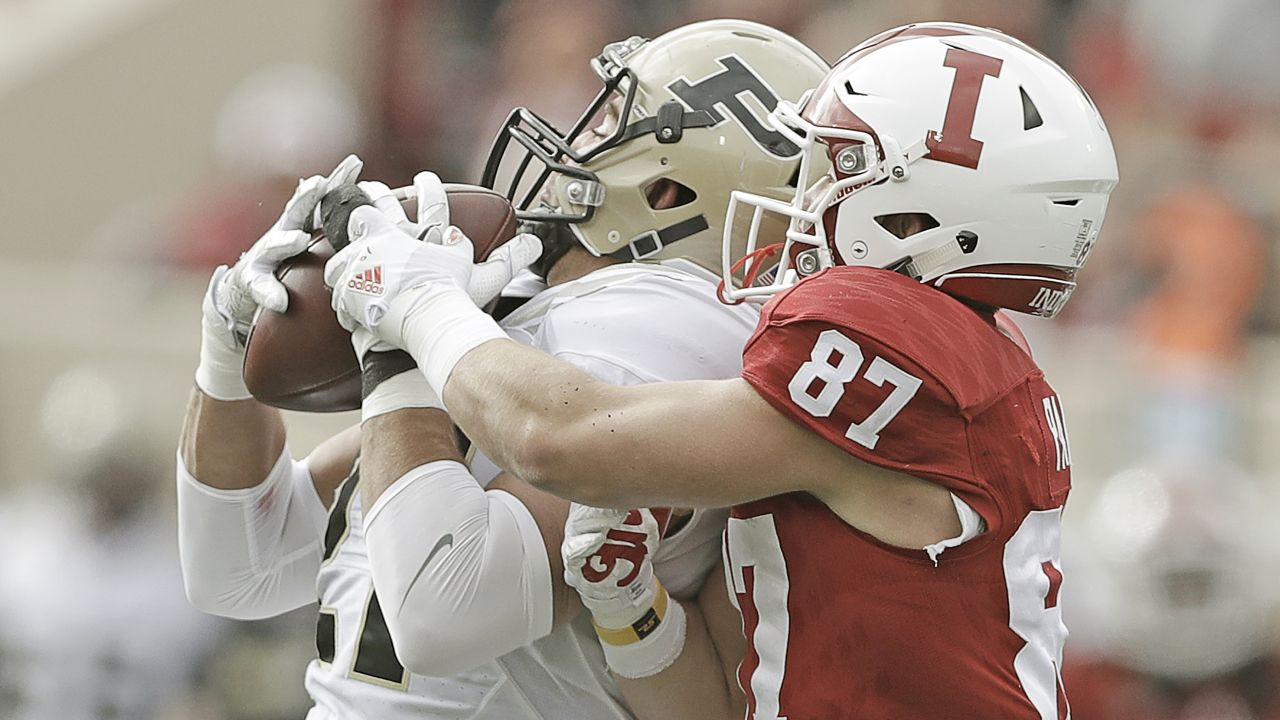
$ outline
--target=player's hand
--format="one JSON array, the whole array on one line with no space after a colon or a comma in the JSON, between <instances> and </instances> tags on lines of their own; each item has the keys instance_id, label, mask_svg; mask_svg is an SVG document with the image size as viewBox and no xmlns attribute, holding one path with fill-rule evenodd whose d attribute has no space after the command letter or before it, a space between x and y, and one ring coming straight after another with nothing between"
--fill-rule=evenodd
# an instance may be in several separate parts
<instances>
[{"instance_id":1,"label":"player's hand","mask_svg":"<svg viewBox=\"0 0 1280 720\"><path fill-rule=\"evenodd\" d=\"M415 221L409 219L400 200L388 186L379 181L364 181L357 183L358 187L366 193L372 201L374 206L408 234L423 240L431 228L438 227L442 229L449 224L449 209L447 197L443 184L435 173L424 171L418 173L414 178L413 185L417 208Z\"/></svg>"},{"instance_id":2,"label":"player's hand","mask_svg":"<svg viewBox=\"0 0 1280 720\"><path fill-rule=\"evenodd\" d=\"M200 359L195 375L196 385L207 395L216 399L229 401L250 398L242 376L245 349L245 337L233 316L219 308L227 304L226 297L232 290L227 279L231 272L227 266L223 265L215 269L205 293L202 304L202 325Z\"/></svg>"},{"instance_id":3,"label":"player's hand","mask_svg":"<svg viewBox=\"0 0 1280 720\"><path fill-rule=\"evenodd\" d=\"M437 227L443 228L449 225L450 216L447 195L443 183L435 173L428 171L423 171L414 176L413 184L417 210L415 221L409 220L400 201L386 184L374 181L361 182L357 185L370 197L375 207L394 221L399 227L415 237L423 239L430 228Z\"/></svg>"},{"instance_id":4,"label":"player's hand","mask_svg":"<svg viewBox=\"0 0 1280 720\"><path fill-rule=\"evenodd\" d=\"M474 250L470 239L456 227L435 225L428 228L421 242L395 220L375 207L360 207L352 212L348 227L351 243L326 263L325 281L334 291L332 304L340 323L349 330L358 325L368 328L383 340L399 347L398 325L417 300L432 290L451 287L462 289L479 306L496 296L514 274L536 260L541 251L540 241L530 235L520 235L494 251L484 263L473 263Z\"/></svg>"},{"instance_id":5,"label":"player's hand","mask_svg":"<svg viewBox=\"0 0 1280 720\"><path fill-rule=\"evenodd\" d=\"M564 540L561 549L565 570L565 581L578 592L585 606L590 610L597 625L610 629L628 627L648 613L660 592L664 592L654 577L652 562L668 513L656 514L648 509L613 510L572 503L566 523Z\"/></svg>"},{"instance_id":6,"label":"player's hand","mask_svg":"<svg viewBox=\"0 0 1280 720\"><path fill-rule=\"evenodd\" d=\"M349 155L326 177L317 175L301 180L277 221L240 259L231 269L226 279L226 292L219 291L219 311L246 328L259 305L281 313L287 308L288 296L285 287L273 274L283 260L303 252L311 241L311 235L303 229L324 195L337 186L354 182L362 168L362 162L356 155Z\"/></svg>"}]
</instances>

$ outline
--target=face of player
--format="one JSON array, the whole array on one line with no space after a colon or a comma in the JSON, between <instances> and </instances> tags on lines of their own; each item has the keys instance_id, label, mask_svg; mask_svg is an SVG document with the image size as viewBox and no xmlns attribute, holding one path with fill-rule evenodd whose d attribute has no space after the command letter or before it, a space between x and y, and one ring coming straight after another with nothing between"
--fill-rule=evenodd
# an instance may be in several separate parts
<instances>
[{"instance_id":1,"label":"face of player","mask_svg":"<svg viewBox=\"0 0 1280 720\"><path fill-rule=\"evenodd\" d=\"M583 133L572 139L570 146L576 151L585 152L611 137L618 127L621 109L624 99L622 95L615 93L611 99L604 105L600 112L599 121Z\"/></svg>"}]
</instances>

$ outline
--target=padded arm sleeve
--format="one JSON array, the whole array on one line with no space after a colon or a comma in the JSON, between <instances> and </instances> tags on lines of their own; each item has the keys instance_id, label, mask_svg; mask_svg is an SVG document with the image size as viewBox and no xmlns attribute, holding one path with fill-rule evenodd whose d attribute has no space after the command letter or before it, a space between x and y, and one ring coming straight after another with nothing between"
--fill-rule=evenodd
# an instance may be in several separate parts
<instances>
[{"instance_id":1,"label":"padded arm sleeve","mask_svg":"<svg viewBox=\"0 0 1280 720\"><path fill-rule=\"evenodd\" d=\"M528 644L552 631L551 573L546 547L530 511L512 495L499 490L484 491L463 464L452 461L435 461L409 471L383 493L365 517L365 538L374 584L399 660L410 671L429 676L451 676Z\"/></svg>"},{"instance_id":2,"label":"padded arm sleeve","mask_svg":"<svg viewBox=\"0 0 1280 720\"><path fill-rule=\"evenodd\" d=\"M205 612L237 619L257 619L274 616L315 601L315 584L321 561L326 510L316 492L306 462L295 462L285 450L265 480L255 487L239 490L220 490L202 484L190 474L179 453L177 463L177 487L180 555L186 593L192 605Z\"/></svg>"}]
</instances>

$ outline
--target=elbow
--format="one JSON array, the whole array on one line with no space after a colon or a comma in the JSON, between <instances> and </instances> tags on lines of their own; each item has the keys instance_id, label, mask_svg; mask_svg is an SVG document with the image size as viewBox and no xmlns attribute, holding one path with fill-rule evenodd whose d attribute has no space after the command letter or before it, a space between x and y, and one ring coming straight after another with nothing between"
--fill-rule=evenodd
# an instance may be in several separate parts
<instances>
[{"instance_id":1,"label":"elbow","mask_svg":"<svg viewBox=\"0 0 1280 720\"><path fill-rule=\"evenodd\" d=\"M468 648L464 645L451 644L447 642L441 643L440 638L434 637L403 640L393 639L397 657L404 668L414 674L430 677L449 677L466 672L480 665L490 658L476 658L472 660L466 656Z\"/></svg>"},{"instance_id":2,"label":"elbow","mask_svg":"<svg viewBox=\"0 0 1280 720\"><path fill-rule=\"evenodd\" d=\"M206 583L202 581L197 577L184 572L184 589L188 602L196 609L207 614L224 616L225 609L219 599L218 593Z\"/></svg>"},{"instance_id":3,"label":"elbow","mask_svg":"<svg viewBox=\"0 0 1280 720\"><path fill-rule=\"evenodd\" d=\"M431 612L422 612L420 607L419 612L388 615L386 619L396 656L402 666L413 673L429 677L448 677L469 671L503 653L481 652L474 634L464 629L474 625L463 618L442 618Z\"/></svg>"},{"instance_id":4,"label":"elbow","mask_svg":"<svg viewBox=\"0 0 1280 720\"><path fill-rule=\"evenodd\" d=\"M184 586L187 599L192 606L203 613L232 619L243 620L261 619L261 615L255 615L233 602L228 594L214 584L203 580L198 576L184 575Z\"/></svg>"},{"instance_id":5,"label":"elbow","mask_svg":"<svg viewBox=\"0 0 1280 720\"><path fill-rule=\"evenodd\" d=\"M291 607L276 607L259 588L236 588L220 582L215 578L203 573L188 572L184 562L183 580L185 593L189 603L195 608L204 613L235 620L259 620L273 617L291 609Z\"/></svg>"},{"instance_id":6,"label":"elbow","mask_svg":"<svg viewBox=\"0 0 1280 720\"><path fill-rule=\"evenodd\" d=\"M406 584L403 574L388 573L386 564L378 562L376 543L370 545L373 583L395 654L401 665L413 673L430 677L450 676L465 672L518 646L497 650L483 647L492 637L487 630L495 624L495 618L486 616L476 603L470 600L460 578L423 577L420 582Z\"/></svg>"},{"instance_id":7,"label":"elbow","mask_svg":"<svg viewBox=\"0 0 1280 720\"><path fill-rule=\"evenodd\" d=\"M525 424L513 439L511 461L509 466L514 473L527 483L541 490L559 495L573 492L575 483L573 436L573 421L562 424L538 417Z\"/></svg>"},{"instance_id":8,"label":"elbow","mask_svg":"<svg viewBox=\"0 0 1280 720\"><path fill-rule=\"evenodd\" d=\"M600 507L612 507L617 502L616 491L602 482L619 460L613 448L601 444L596 425L599 419L594 416L541 419L529 423L517 437L514 462L506 467L530 486L568 500Z\"/></svg>"}]
</instances>

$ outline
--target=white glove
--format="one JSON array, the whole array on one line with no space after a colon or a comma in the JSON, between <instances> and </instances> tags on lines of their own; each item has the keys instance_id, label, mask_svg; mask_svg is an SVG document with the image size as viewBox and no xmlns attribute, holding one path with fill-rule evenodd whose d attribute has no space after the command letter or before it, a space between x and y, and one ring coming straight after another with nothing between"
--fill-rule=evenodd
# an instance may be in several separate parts
<instances>
[{"instance_id":1,"label":"white glove","mask_svg":"<svg viewBox=\"0 0 1280 720\"><path fill-rule=\"evenodd\" d=\"M417 238L423 239L429 229L434 227L445 228L449 223L449 209L447 196L442 182L436 174L428 171L422 171L415 176L413 182L417 208L416 221L409 220L399 199L395 196L390 188L381 182L371 181L359 182L358 186L369 196L378 210L391 219L405 232Z\"/></svg>"},{"instance_id":2,"label":"white glove","mask_svg":"<svg viewBox=\"0 0 1280 720\"><path fill-rule=\"evenodd\" d=\"M619 510L598 508L572 502L566 523L564 540L561 549L566 583L576 590L598 626L607 629L628 628L647 614L654 605L660 592L665 594L653 573L652 558L657 549L662 527L652 511L645 509Z\"/></svg>"},{"instance_id":3,"label":"white glove","mask_svg":"<svg viewBox=\"0 0 1280 720\"><path fill-rule=\"evenodd\" d=\"M422 291L442 287L463 289L476 305L482 305L493 299L517 272L536 260L541 251L540 241L534 235L522 234L493 251L484 263L475 264L473 245L463 232L454 226L430 226L425 241L419 241L392 218L376 209L365 206L352 212L348 228L352 243L332 257L325 267L325 281L333 290L333 307L341 324L349 330L361 324L381 339L397 347L402 347L399 325ZM396 322L383 322L390 315Z\"/></svg>"},{"instance_id":4,"label":"white glove","mask_svg":"<svg viewBox=\"0 0 1280 720\"><path fill-rule=\"evenodd\" d=\"M233 267L219 266L213 273L202 303L202 329L201 360L196 372L196 383L208 396L223 400L237 400L251 397L242 378L245 339L259 304L281 312L287 307L287 291L273 274L280 261L306 250L311 235L301 229L307 218L313 214L322 196L332 188L354 180L363 165L358 157L350 155L327 177L315 176L300 181L297 189L272 227L244 253Z\"/></svg>"},{"instance_id":5,"label":"white glove","mask_svg":"<svg viewBox=\"0 0 1280 720\"><path fill-rule=\"evenodd\" d=\"M360 182L359 187L371 198L375 207L408 234L421 238L432 228L442 228L448 224L449 212L447 197L442 183L436 174L424 170L415 176L414 185L417 204L417 222L410 222L400 201L386 184L374 181ZM382 381L361 400L361 424L375 417L406 408L443 408L443 404L422 373L416 367ZM372 332L362 326L355 326L352 332L352 344L363 368L368 353L395 350L394 346L377 338Z\"/></svg>"},{"instance_id":6,"label":"white glove","mask_svg":"<svg viewBox=\"0 0 1280 720\"><path fill-rule=\"evenodd\" d=\"M565 527L565 536L562 546L566 583L575 589L590 612L607 664L615 674L628 678L649 677L670 666L683 651L687 620L683 606L672 600L654 574L652 558L670 515L670 509L635 509L628 511L603 509L572 503Z\"/></svg>"},{"instance_id":7,"label":"white glove","mask_svg":"<svg viewBox=\"0 0 1280 720\"><path fill-rule=\"evenodd\" d=\"M322 197L335 187L354 182L362 168L362 162L356 155L348 155L327 177L313 176L302 180L276 222L236 263L227 277L227 292L219 291L220 302L219 310L239 323L248 324L259 305L281 313L287 308L288 297L285 287L273 274L282 261L303 252L311 241L311 235L302 229L306 221L313 216Z\"/></svg>"},{"instance_id":8,"label":"white glove","mask_svg":"<svg viewBox=\"0 0 1280 720\"><path fill-rule=\"evenodd\" d=\"M226 291L226 277L231 271L226 265L216 268L211 278L202 302L202 327L200 359L195 376L196 385L207 395L216 399L228 401L246 399L252 396L243 382L244 340L233 318L223 314L218 307L219 291Z\"/></svg>"}]
</instances>

